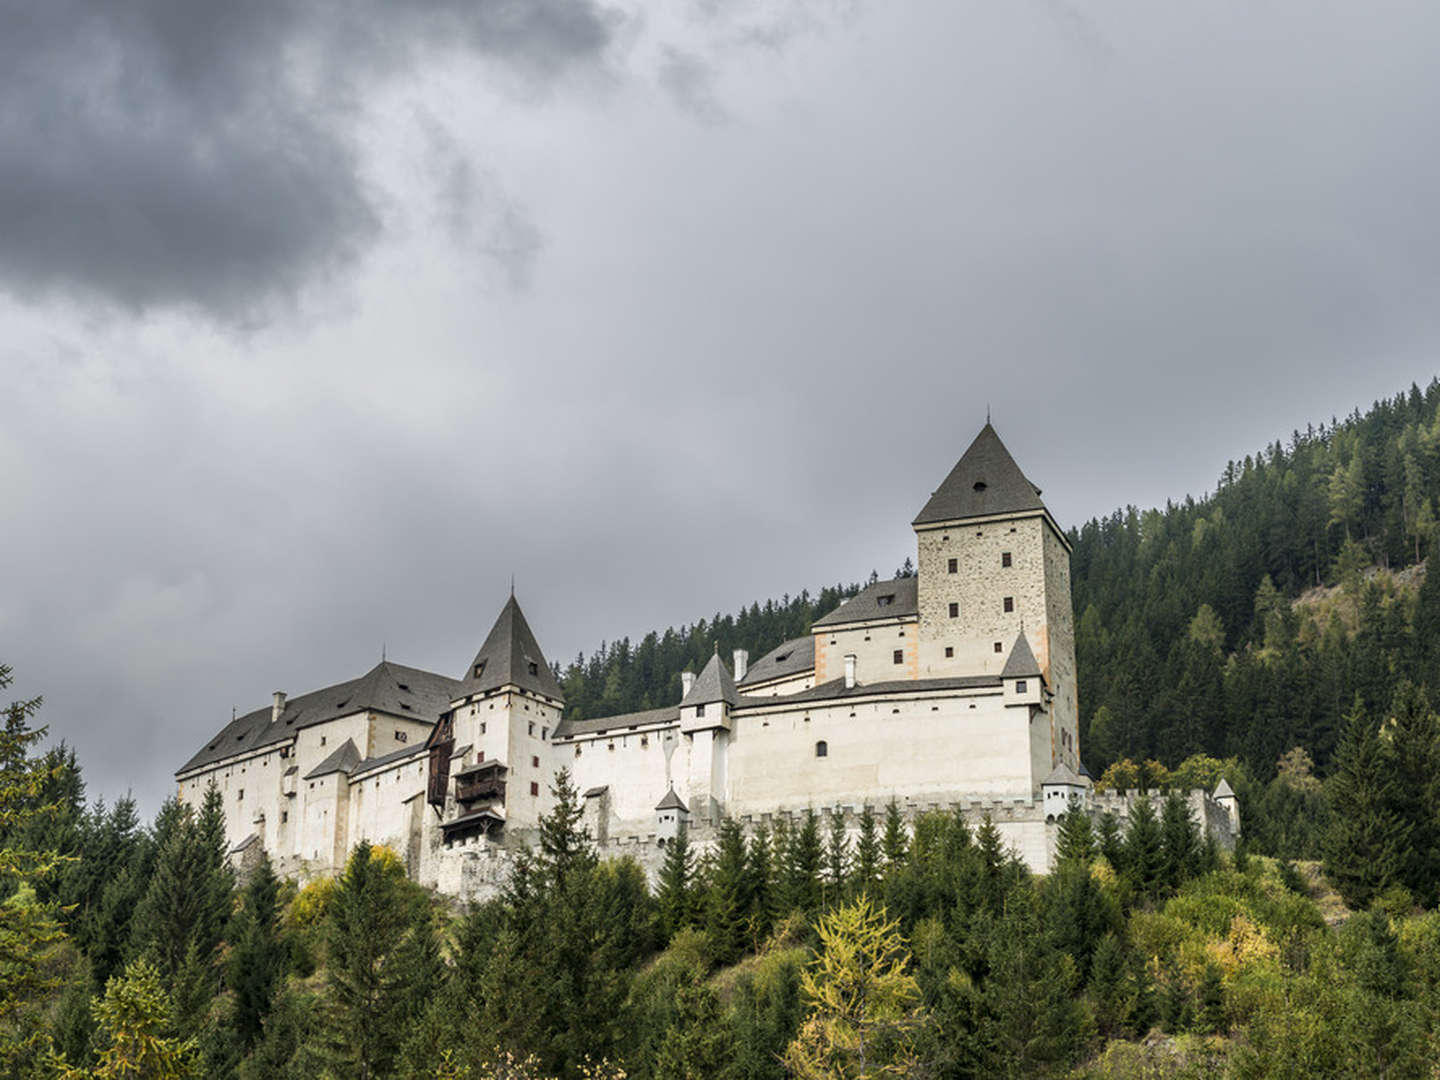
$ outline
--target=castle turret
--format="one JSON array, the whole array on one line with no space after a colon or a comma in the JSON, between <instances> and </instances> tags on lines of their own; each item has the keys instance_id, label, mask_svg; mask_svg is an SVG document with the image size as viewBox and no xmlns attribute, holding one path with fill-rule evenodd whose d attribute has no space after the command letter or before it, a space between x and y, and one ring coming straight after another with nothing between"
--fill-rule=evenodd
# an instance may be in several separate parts
<instances>
[{"instance_id":1,"label":"castle turret","mask_svg":"<svg viewBox=\"0 0 1440 1080\"><path fill-rule=\"evenodd\" d=\"M1053 695L1054 760L1078 766L1076 679L1069 565L1070 543L1041 500L1041 490L1024 475L995 430L988 422L913 521L918 547L918 678L1012 674L1006 681L1006 704L1046 704L1045 694ZM1032 664L1044 687L1027 671L1021 678L1011 665L1021 661ZM1052 768L1037 759L1036 786ZM1019 682L1025 683L1024 702L1015 701Z\"/></svg>"},{"instance_id":2,"label":"castle turret","mask_svg":"<svg viewBox=\"0 0 1440 1080\"><path fill-rule=\"evenodd\" d=\"M1226 811L1230 818L1233 836L1239 837L1241 831L1238 798L1236 794L1226 778L1222 778L1213 793L1213 799Z\"/></svg>"},{"instance_id":3,"label":"castle turret","mask_svg":"<svg viewBox=\"0 0 1440 1080\"><path fill-rule=\"evenodd\" d=\"M704 821L716 821L723 809L727 778L727 752L732 724L730 712L739 704L739 696L730 672L716 653L702 671L680 704L679 714L681 734L688 742L688 765L685 771L687 791L693 813Z\"/></svg>"}]
</instances>

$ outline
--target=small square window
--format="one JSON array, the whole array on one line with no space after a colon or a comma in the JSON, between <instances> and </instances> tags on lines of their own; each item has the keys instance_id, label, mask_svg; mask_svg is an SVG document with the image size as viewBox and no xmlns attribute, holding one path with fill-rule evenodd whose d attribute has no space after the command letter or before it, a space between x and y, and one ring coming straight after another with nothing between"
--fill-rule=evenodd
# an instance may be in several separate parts
<instances>
[{"instance_id":1,"label":"small square window","mask_svg":"<svg viewBox=\"0 0 1440 1080\"><path fill-rule=\"evenodd\" d=\"M947 565L947 573L954 574L958 572L958 558L949 558Z\"/></svg>"},{"instance_id":2,"label":"small square window","mask_svg":"<svg viewBox=\"0 0 1440 1080\"><path fill-rule=\"evenodd\" d=\"M959 615L959 604L956 602L951 602L948 607L950 618L957 618Z\"/></svg>"},{"instance_id":3,"label":"small square window","mask_svg":"<svg viewBox=\"0 0 1440 1080\"><path fill-rule=\"evenodd\" d=\"M994 642L993 651L998 654L1003 652L1003 648L1002 643L997 641L998 642Z\"/></svg>"},{"instance_id":4,"label":"small square window","mask_svg":"<svg viewBox=\"0 0 1440 1080\"><path fill-rule=\"evenodd\" d=\"M327 736L321 736L320 741L320 745L322 746L326 745L327 740Z\"/></svg>"},{"instance_id":5,"label":"small square window","mask_svg":"<svg viewBox=\"0 0 1440 1080\"><path fill-rule=\"evenodd\" d=\"M1026 680L1016 680L1016 692L1019 694L1023 694L1027 692L1027 684Z\"/></svg>"},{"instance_id":6,"label":"small square window","mask_svg":"<svg viewBox=\"0 0 1440 1080\"><path fill-rule=\"evenodd\" d=\"M1002 553L1001 558L1002 567L1012 567L1012 553L1007 551Z\"/></svg>"},{"instance_id":7,"label":"small square window","mask_svg":"<svg viewBox=\"0 0 1440 1080\"><path fill-rule=\"evenodd\" d=\"M705 714L705 710L706 706L704 704L700 704L696 706L696 717L703 717Z\"/></svg>"},{"instance_id":8,"label":"small square window","mask_svg":"<svg viewBox=\"0 0 1440 1080\"><path fill-rule=\"evenodd\" d=\"M530 782L530 794L533 796L538 796L540 792L538 782Z\"/></svg>"},{"instance_id":9,"label":"small square window","mask_svg":"<svg viewBox=\"0 0 1440 1080\"><path fill-rule=\"evenodd\" d=\"M903 650L898 649L893 651L893 662L896 664L903 664Z\"/></svg>"},{"instance_id":10,"label":"small square window","mask_svg":"<svg viewBox=\"0 0 1440 1080\"><path fill-rule=\"evenodd\" d=\"M949 659L954 657L954 650L953 646L946 646L945 649L945 657Z\"/></svg>"},{"instance_id":11,"label":"small square window","mask_svg":"<svg viewBox=\"0 0 1440 1080\"><path fill-rule=\"evenodd\" d=\"M482 763L486 760L486 754L483 750L478 752L477 762Z\"/></svg>"},{"instance_id":12,"label":"small square window","mask_svg":"<svg viewBox=\"0 0 1440 1080\"><path fill-rule=\"evenodd\" d=\"M542 726L541 733L541 738L543 742L548 738L548 727Z\"/></svg>"},{"instance_id":13,"label":"small square window","mask_svg":"<svg viewBox=\"0 0 1440 1080\"><path fill-rule=\"evenodd\" d=\"M533 736L535 727L534 723L531 721L528 725L528 735Z\"/></svg>"},{"instance_id":14,"label":"small square window","mask_svg":"<svg viewBox=\"0 0 1440 1080\"><path fill-rule=\"evenodd\" d=\"M533 676L538 674L538 664L534 661L528 663L528 673Z\"/></svg>"},{"instance_id":15,"label":"small square window","mask_svg":"<svg viewBox=\"0 0 1440 1080\"><path fill-rule=\"evenodd\" d=\"M532 768L539 768L540 764L538 756L532 756Z\"/></svg>"},{"instance_id":16,"label":"small square window","mask_svg":"<svg viewBox=\"0 0 1440 1080\"><path fill-rule=\"evenodd\" d=\"M282 810L281 815L281 822L284 823L288 822L288 811Z\"/></svg>"},{"instance_id":17,"label":"small square window","mask_svg":"<svg viewBox=\"0 0 1440 1080\"><path fill-rule=\"evenodd\" d=\"M480 726L480 734L486 734L486 723L481 721Z\"/></svg>"},{"instance_id":18,"label":"small square window","mask_svg":"<svg viewBox=\"0 0 1440 1080\"><path fill-rule=\"evenodd\" d=\"M1005 597L1003 600L1003 606L1004 612L1009 613L1013 612L1014 608L1014 597Z\"/></svg>"},{"instance_id":19,"label":"small square window","mask_svg":"<svg viewBox=\"0 0 1440 1080\"><path fill-rule=\"evenodd\" d=\"M237 795L237 802L243 801L244 793L244 789L239 789Z\"/></svg>"}]
</instances>

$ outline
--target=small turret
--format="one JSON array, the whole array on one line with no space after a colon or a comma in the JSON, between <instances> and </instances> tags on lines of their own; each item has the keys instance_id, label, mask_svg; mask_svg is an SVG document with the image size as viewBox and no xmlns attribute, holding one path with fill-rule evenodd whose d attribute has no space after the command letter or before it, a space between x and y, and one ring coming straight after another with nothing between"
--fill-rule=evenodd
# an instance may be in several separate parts
<instances>
[{"instance_id":1,"label":"small turret","mask_svg":"<svg viewBox=\"0 0 1440 1080\"><path fill-rule=\"evenodd\" d=\"M1001 674L1005 705L1043 705L1044 677L1023 630L1016 639Z\"/></svg>"},{"instance_id":2,"label":"small turret","mask_svg":"<svg viewBox=\"0 0 1440 1080\"><path fill-rule=\"evenodd\" d=\"M1241 831L1238 798L1226 779L1222 778L1216 788L1212 797L1229 815L1233 834L1238 837Z\"/></svg>"},{"instance_id":3,"label":"small turret","mask_svg":"<svg viewBox=\"0 0 1440 1080\"><path fill-rule=\"evenodd\" d=\"M673 840L678 836L680 829L687 826L689 813L688 808L675 792L672 786L656 807L656 837L661 846Z\"/></svg>"}]
</instances>

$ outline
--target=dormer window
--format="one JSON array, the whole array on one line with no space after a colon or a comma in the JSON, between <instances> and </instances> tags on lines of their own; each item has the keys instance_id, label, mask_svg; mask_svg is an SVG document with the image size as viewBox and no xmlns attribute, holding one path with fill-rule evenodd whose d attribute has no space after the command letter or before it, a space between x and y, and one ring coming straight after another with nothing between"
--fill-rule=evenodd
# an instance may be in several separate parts
<instances>
[{"instance_id":1,"label":"dormer window","mask_svg":"<svg viewBox=\"0 0 1440 1080\"><path fill-rule=\"evenodd\" d=\"M478 678L482 676L485 666L486 661L480 661L474 665L474 677Z\"/></svg>"},{"instance_id":2,"label":"dormer window","mask_svg":"<svg viewBox=\"0 0 1440 1080\"><path fill-rule=\"evenodd\" d=\"M973 490L978 493L986 490L987 486L986 482L982 480L976 480L973 485Z\"/></svg>"},{"instance_id":3,"label":"dormer window","mask_svg":"<svg viewBox=\"0 0 1440 1080\"><path fill-rule=\"evenodd\" d=\"M892 605L895 599L895 594L886 594L877 596L876 601L878 607L884 607Z\"/></svg>"},{"instance_id":4,"label":"dormer window","mask_svg":"<svg viewBox=\"0 0 1440 1080\"><path fill-rule=\"evenodd\" d=\"M538 664L532 661L528 663L528 673L532 676L538 675Z\"/></svg>"}]
</instances>

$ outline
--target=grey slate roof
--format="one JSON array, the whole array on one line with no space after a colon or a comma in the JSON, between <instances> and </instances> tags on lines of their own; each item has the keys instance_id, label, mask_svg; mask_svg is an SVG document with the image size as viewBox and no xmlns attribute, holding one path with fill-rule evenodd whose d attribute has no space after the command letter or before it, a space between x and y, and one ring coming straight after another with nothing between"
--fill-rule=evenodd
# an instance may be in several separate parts
<instances>
[{"instance_id":1,"label":"grey slate roof","mask_svg":"<svg viewBox=\"0 0 1440 1080\"><path fill-rule=\"evenodd\" d=\"M777 697L745 697L740 700L740 708L755 707L775 708L789 704L874 695L897 694L933 691L994 688L1001 686L1001 677L994 675L970 676L888 681L875 683L859 684L847 689L843 676L810 689Z\"/></svg>"},{"instance_id":2,"label":"grey slate roof","mask_svg":"<svg viewBox=\"0 0 1440 1080\"><path fill-rule=\"evenodd\" d=\"M407 757L418 756L426 752L426 748L423 742L401 748L388 753L360 761L351 772L356 774L365 772L392 764Z\"/></svg>"},{"instance_id":3,"label":"grey slate roof","mask_svg":"<svg viewBox=\"0 0 1440 1080\"><path fill-rule=\"evenodd\" d=\"M814 668L814 639L812 634L786 642L766 654L748 668L746 675L736 685L743 687L787 676L797 675Z\"/></svg>"},{"instance_id":4,"label":"grey slate roof","mask_svg":"<svg viewBox=\"0 0 1440 1080\"><path fill-rule=\"evenodd\" d=\"M656 810L677 809L684 813L688 813L688 808L671 787L663 798L655 807Z\"/></svg>"},{"instance_id":5,"label":"grey slate roof","mask_svg":"<svg viewBox=\"0 0 1440 1080\"><path fill-rule=\"evenodd\" d=\"M1236 797L1233 788L1229 785L1228 780L1222 777L1214 793L1213 797L1217 799L1227 797Z\"/></svg>"},{"instance_id":6,"label":"grey slate roof","mask_svg":"<svg viewBox=\"0 0 1440 1080\"><path fill-rule=\"evenodd\" d=\"M556 726L553 733L555 738L601 733L626 733L629 728L679 722L679 706L668 706L662 708L606 717L578 720L563 718Z\"/></svg>"},{"instance_id":7,"label":"grey slate roof","mask_svg":"<svg viewBox=\"0 0 1440 1080\"><path fill-rule=\"evenodd\" d=\"M302 778L306 780L316 779L337 772L341 772L348 776L355 771L361 760L360 753L352 739L347 738L343 743L318 765Z\"/></svg>"},{"instance_id":8,"label":"grey slate roof","mask_svg":"<svg viewBox=\"0 0 1440 1080\"><path fill-rule=\"evenodd\" d=\"M739 704L739 696L731 673L716 653L706 665L681 703L681 708L722 701L732 706Z\"/></svg>"},{"instance_id":9,"label":"grey slate roof","mask_svg":"<svg viewBox=\"0 0 1440 1080\"><path fill-rule=\"evenodd\" d=\"M1063 762L1060 762L1042 782L1042 785L1063 785L1083 787L1085 782L1076 772Z\"/></svg>"},{"instance_id":10,"label":"grey slate roof","mask_svg":"<svg viewBox=\"0 0 1440 1080\"><path fill-rule=\"evenodd\" d=\"M1025 477L991 425L987 423L911 524L918 525L989 515L1013 513L1044 509L1039 489Z\"/></svg>"},{"instance_id":11,"label":"grey slate roof","mask_svg":"<svg viewBox=\"0 0 1440 1080\"><path fill-rule=\"evenodd\" d=\"M918 576L879 582L869 585L858 594L812 624L816 629L869 620L917 615L918 609Z\"/></svg>"},{"instance_id":12,"label":"grey slate roof","mask_svg":"<svg viewBox=\"0 0 1440 1080\"><path fill-rule=\"evenodd\" d=\"M433 723L454 697L457 681L438 674L390 662L381 662L362 676L288 699L279 720L272 724L272 709L269 705L234 719L176 772L183 773L233 755L290 740L298 730L360 712L375 711Z\"/></svg>"},{"instance_id":13,"label":"grey slate roof","mask_svg":"<svg viewBox=\"0 0 1440 1080\"><path fill-rule=\"evenodd\" d=\"M1001 674L1002 679L1023 678L1042 676L1041 670L1025 635L1022 630L1014 644Z\"/></svg>"},{"instance_id":14,"label":"grey slate roof","mask_svg":"<svg viewBox=\"0 0 1440 1080\"><path fill-rule=\"evenodd\" d=\"M563 701L563 693L513 594L507 602L461 681L455 697L488 692L509 684Z\"/></svg>"}]
</instances>

